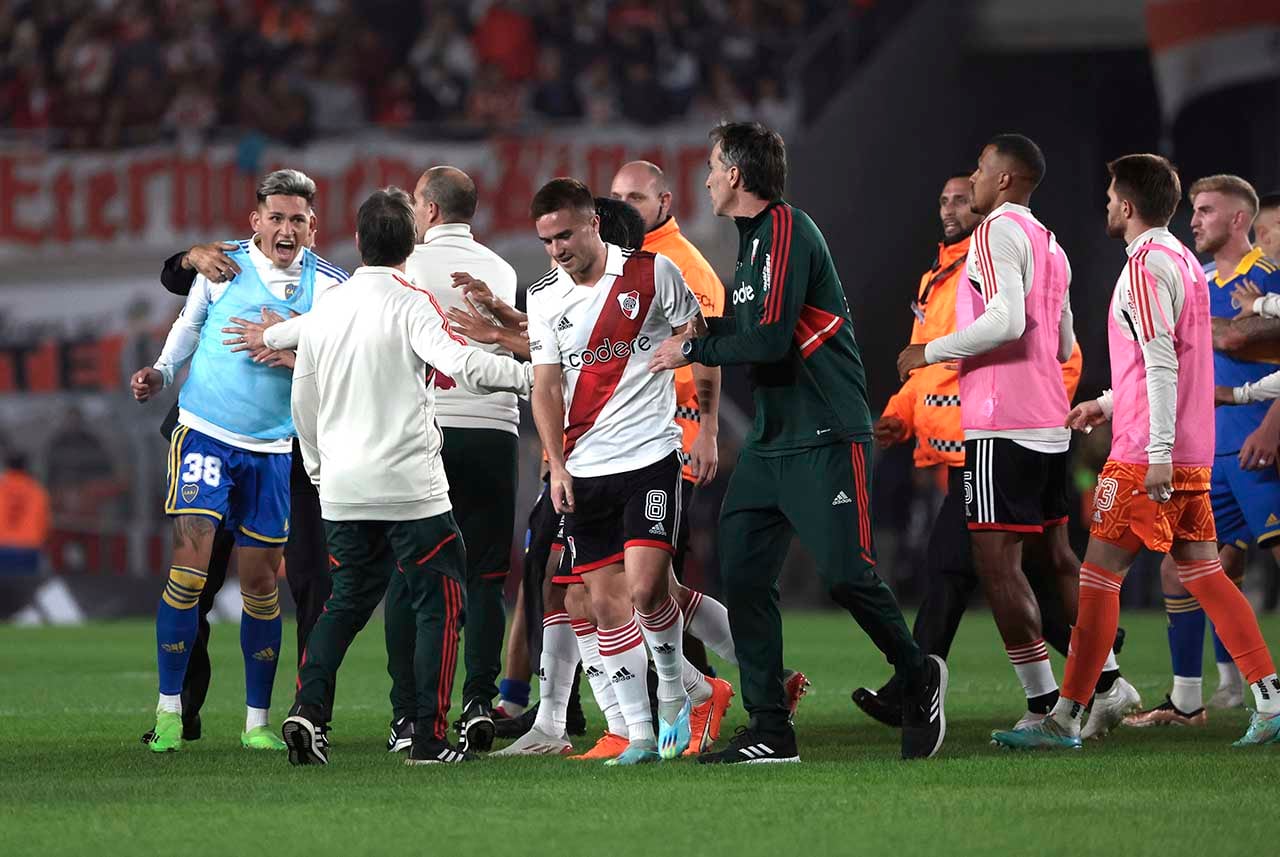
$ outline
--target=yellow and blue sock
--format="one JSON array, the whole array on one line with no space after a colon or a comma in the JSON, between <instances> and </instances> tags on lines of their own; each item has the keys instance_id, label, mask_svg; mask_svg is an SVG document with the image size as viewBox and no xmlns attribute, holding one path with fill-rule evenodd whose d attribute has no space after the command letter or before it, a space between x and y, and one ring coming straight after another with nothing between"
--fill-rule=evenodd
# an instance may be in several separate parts
<instances>
[{"instance_id":1,"label":"yellow and blue sock","mask_svg":"<svg viewBox=\"0 0 1280 857\"><path fill-rule=\"evenodd\" d=\"M278 589L274 589L268 595L260 596L242 592L243 612L240 625L242 650L245 666L246 704L251 708L266 709L270 707L272 689L278 663L282 639L282 625Z\"/></svg>"},{"instance_id":2,"label":"yellow and blue sock","mask_svg":"<svg viewBox=\"0 0 1280 857\"><path fill-rule=\"evenodd\" d=\"M198 569L175 565L170 567L167 583L157 608L156 622L157 656L160 694L167 696L180 695L191 651L198 631L198 603L205 584L206 573Z\"/></svg>"},{"instance_id":3,"label":"yellow and blue sock","mask_svg":"<svg viewBox=\"0 0 1280 857\"><path fill-rule=\"evenodd\" d=\"M1196 598L1188 594L1180 595L1164 594L1168 624L1168 641L1174 675L1189 678L1202 677L1204 632L1206 624L1205 614Z\"/></svg>"}]
</instances>

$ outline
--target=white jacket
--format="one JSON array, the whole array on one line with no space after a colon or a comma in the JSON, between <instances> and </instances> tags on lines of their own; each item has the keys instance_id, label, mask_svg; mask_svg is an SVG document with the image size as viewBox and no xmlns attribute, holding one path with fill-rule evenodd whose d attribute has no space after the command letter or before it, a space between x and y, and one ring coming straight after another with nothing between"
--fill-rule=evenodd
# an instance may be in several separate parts
<instances>
[{"instance_id":1,"label":"white jacket","mask_svg":"<svg viewBox=\"0 0 1280 857\"><path fill-rule=\"evenodd\" d=\"M327 520L415 520L450 511L449 488L440 457L442 435L435 421L435 392L429 376L437 372L474 391L499 390L527 396L532 385L532 366L466 346L449 328L433 299L411 285L401 272L391 267L359 267L347 282L329 290L307 315L300 332L292 390L292 411L308 476L318 485L323 516Z\"/></svg>"},{"instance_id":2,"label":"white jacket","mask_svg":"<svg viewBox=\"0 0 1280 857\"><path fill-rule=\"evenodd\" d=\"M472 237L471 227L464 223L447 223L428 229L421 244L417 245L405 264L407 278L419 288L431 293L444 311L464 305L461 291L452 287L453 272L465 272L487 284L495 296L514 307L516 301L517 277L511 265ZM437 391L437 420L442 427L498 429L518 435L519 413L516 396L503 392L477 394L460 386ZM510 356L510 352L498 346L467 341L471 345L495 354Z\"/></svg>"}]
</instances>

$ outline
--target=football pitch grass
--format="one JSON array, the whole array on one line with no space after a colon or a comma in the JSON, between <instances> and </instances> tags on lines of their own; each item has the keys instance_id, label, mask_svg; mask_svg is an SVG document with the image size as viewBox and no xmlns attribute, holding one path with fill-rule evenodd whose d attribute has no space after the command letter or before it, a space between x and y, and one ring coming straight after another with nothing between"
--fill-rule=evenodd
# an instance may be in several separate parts
<instances>
[{"instance_id":1,"label":"football pitch grass","mask_svg":"<svg viewBox=\"0 0 1280 857\"><path fill-rule=\"evenodd\" d=\"M886 676L881 658L846 615L796 612L786 614L787 664L806 671L814 684L796 719L803 764L711 767L685 760L627 770L561 759L489 759L466 765L410 768L384 751L389 717L382 629L375 622L357 639L340 673L330 766L292 769L283 754L242 751L242 663L234 627L214 627L214 683L203 714L204 737L175 754L153 755L138 740L151 723L155 690L153 625L139 620L69 629L0 628L0 855L182 855L543 854L664 855L681 854L1058 855L1102 854L1225 855L1267 853L1274 839L1280 745L1239 751L1228 746L1246 727L1246 711L1211 712L1207 729L1124 730L1078 753L1010 754L988 746L989 730L1009 727L1020 714L1021 696L988 614L968 616L952 653L946 746L934 761L905 763L899 759L897 734L865 718L848 700L851 688ZM1122 667L1150 705L1167 691L1168 667L1163 614L1130 614ZM286 627L286 660L275 689L272 724L277 730L292 698L292 628ZM589 734L574 743L585 750L603 726L584 681ZM746 720L736 698L721 740ZM1280 617L1262 621L1269 642L1280 645ZM1215 685L1212 653L1206 646L1206 698Z\"/></svg>"}]
</instances>

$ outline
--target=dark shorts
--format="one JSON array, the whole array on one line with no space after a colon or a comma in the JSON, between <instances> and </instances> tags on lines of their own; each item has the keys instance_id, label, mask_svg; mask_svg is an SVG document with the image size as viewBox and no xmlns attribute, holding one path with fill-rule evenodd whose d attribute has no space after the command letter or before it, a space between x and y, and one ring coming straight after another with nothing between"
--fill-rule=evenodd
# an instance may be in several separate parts
<instances>
[{"instance_id":1,"label":"dark shorts","mask_svg":"<svg viewBox=\"0 0 1280 857\"><path fill-rule=\"evenodd\" d=\"M516 495L518 475L518 437L512 433L496 429L444 428L442 455L454 516L466 542L469 580L504 580L510 567L514 531Z\"/></svg>"},{"instance_id":2,"label":"dark shorts","mask_svg":"<svg viewBox=\"0 0 1280 857\"><path fill-rule=\"evenodd\" d=\"M1069 515L1067 453L1043 453L1029 449L1008 438L987 438L965 441L964 489L967 525L970 531L1008 531L1026 533L1041 533L1047 527L1064 523Z\"/></svg>"},{"instance_id":3,"label":"dark shorts","mask_svg":"<svg viewBox=\"0 0 1280 857\"><path fill-rule=\"evenodd\" d=\"M1280 536L1280 475L1274 465L1257 470L1246 470L1241 467L1236 453L1215 456L1212 472L1210 496L1219 543L1247 550L1250 543L1266 548L1272 547Z\"/></svg>"},{"instance_id":4,"label":"dark shorts","mask_svg":"<svg viewBox=\"0 0 1280 857\"><path fill-rule=\"evenodd\" d=\"M690 551L690 524L691 516L688 512L691 508L694 491L694 482L682 478L681 487L681 507L682 513L679 520L673 560L673 569L678 580L683 583L685 562Z\"/></svg>"},{"instance_id":5,"label":"dark shorts","mask_svg":"<svg viewBox=\"0 0 1280 857\"><path fill-rule=\"evenodd\" d=\"M541 492L530 513L526 538L526 552L536 561L541 557L540 568L545 568L550 556L559 557L559 569L552 579L553 585L581 584L581 578L573 573L565 558L565 517L556 512L550 497L548 481L544 478Z\"/></svg>"},{"instance_id":6,"label":"dark shorts","mask_svg":"<svg viewBox=\"0 0 1280 857\"><path fill-rule=\"evenodd\" d=\"M673 554L681 516L682 489L681 463L675 451L657 462L636 470L594 477L575 478L573 483L576 512L566 516L566 536L572 559L573 573L580 574L622 562L625 548L638 546L659 548Z\"/></svg>"}]
</instances>

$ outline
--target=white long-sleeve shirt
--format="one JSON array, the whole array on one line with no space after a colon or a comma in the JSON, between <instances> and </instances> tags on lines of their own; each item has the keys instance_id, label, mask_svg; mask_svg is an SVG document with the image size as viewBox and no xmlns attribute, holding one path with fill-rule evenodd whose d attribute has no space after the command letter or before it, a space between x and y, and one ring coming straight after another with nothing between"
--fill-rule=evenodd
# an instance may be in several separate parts
<instances>
[{"instance_id":1,"label":"white long-sleeve shirt","mask_svg":"<svg viewBox=\"0 0 1280 857\"><path fill-rule=\"evenodd\" d=\"M229 286L228 282L213 283L198 273L187 297L183 310L173 324L154 366L161 374L165 388L173 383L175 375L192 357L197 349L210 306L223 296ZM288 267L280 268L260 251L255 234L251 239L239 241L242 250L246 250L260 279L271 294L282 301L287 300L287 290L300 282L305 249L300 249ZM181 424L235 447L258 452L291 452L291 439L268 441L228 431L180 408L178 420ZM313 304L330 288L346 279L346 272L318 257L312 299Z\"/></svg>"},{"instance_id":2,"label":"white long-sleeve shirt","mask_svg":"<svg viewBox=\"0 0 1280 857\"><path fill-rule=\"evenodd\" d=\"M433 298L412 286L399 269L371 266L358 268L342 288L329 291L307 316L298 345L292 392L292 411L307 474L318 485L323 516L327 520L415 520L449 511L448 485L440 455L442 436L435 420L435 389L428 376L433 369L472 389L504 391L527 396L532 386L532 366L467 346L449 327Z\"/></svg>"},{"instance_id":3,"label":"white long-sleeve shirt","mask_svg":"<svg viewBox=\"0 0 1280 857\"><path fill-rule=\"evenodd\" d=\"M930 365L984 354L1021 337L1026 327L1026 298L1034 282L1034 252L1025 231L1011 218L999 216L1009 211L1039 223L1028 207L1005 202L988 214L979 228L986 224L986 241L971 241L966 265L968 278L988 292L992 285L983 281L982 270L992 270L995 276L994 295L988 299L983 313L968 326L927 343L924 357ZM1025 447L1047 453L1065 452L1069 448L1070 431L1064 428L1041 428L966 433L966 438L999 437L1011 439ZM1059 325L1059 362L1069 360L1074 347L1073 320L1068 291L1065 295ZM1071 280L1071 269L1065 253L1059 249L1066 261L1068 287Z\"/></svg>"},{"instance_id":4,"label":"white long-sleeve shirt","mask_svg":"<svg viewBox=\"0 0 1280 857\"><path fill-rule=\"evenodd\" d=\"M1233 388L1233 394L1236 404L1246 404L1280 398L1280 371L1276 371L1256 381ZM1255 299L1252 308L1254 313L1265 318L1280 318L1280 293L1267 293Z\"/></svg>"}]
</instances>

